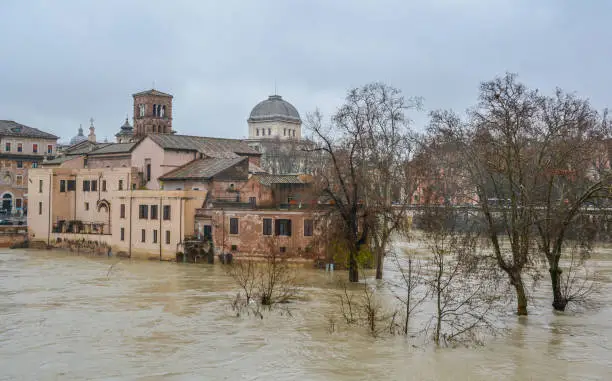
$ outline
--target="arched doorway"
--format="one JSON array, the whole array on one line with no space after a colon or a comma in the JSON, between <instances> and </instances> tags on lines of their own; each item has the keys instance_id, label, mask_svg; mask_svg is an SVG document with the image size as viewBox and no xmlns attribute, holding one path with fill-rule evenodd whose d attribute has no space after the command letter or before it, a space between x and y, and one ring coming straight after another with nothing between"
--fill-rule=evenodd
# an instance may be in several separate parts
<instances>
[{"instance_id":1,"label":"arched doorway","mask_svg":"<svg viewBox=\"0 0 612 381\"><path fill-rule=\"evenodd\" d=\"M9 213L12 212L13 200L13 195L9 193L5 193L2 197L2 209L5 213Z\"/></svg>"}]
</instances>

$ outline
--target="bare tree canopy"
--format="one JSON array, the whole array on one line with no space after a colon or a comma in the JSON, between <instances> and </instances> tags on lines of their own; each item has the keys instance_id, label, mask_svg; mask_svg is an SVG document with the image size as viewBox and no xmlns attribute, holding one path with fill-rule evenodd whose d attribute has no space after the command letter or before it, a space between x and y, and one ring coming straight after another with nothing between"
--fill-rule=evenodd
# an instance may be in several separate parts
<instances>
[{"instance_id":1,"label":"bare tree canopy","mask_svg":"<svg viewBox=\"0 0 612 381\"><path fill-rule=\"evenodd\" d=\"M314 150L325 153L328 165L320 171L322 194L331 199L334 206L333 212L340 216L343 223L342 235L349 252L349 281L356 282L359 278L358 273L357 254L372 240L377 262L377 276L382 278L382 261L392 233L403 228L406 218L405 207L392 208L393 201L402 206L408 206L410 192L392 192L394 185L402 189L408 183L405 170L412 148L409 120L405 114L407 110L418 107L421 101L417 98L405 99L399 90L380 83L373 83L349 91L345 102L332 117L330 123L324 123L322 115L318 111L307 116L307 124L313 134Z\"/></svg>"},{"instance_id":2,"label":"bare tree canopy","mask_svg":"<svg viewBox=\"0 0 612 381\"><path fill-rule=\"evenodd\" d=\"M516 74L507 75L481 84L478 105L469 111L465 119L450 111L433 111L428 139L425 143L432 159L445 168L457 185L454 191L473 192L472 200L481 212L484 228L492 246L492 250L499 266L507 275L516 292L518 315L527 315L527 295L523 278L524 271L535 267L538 260L543 256L549 265L554 299L554 309L563 310L568 299L562 295L560 283L560 260L568 230L581 228L575 222L589 202L608 195L603 192L609 184L608 131L607 114L599 115L587 101L557 89L552 97L547 97L517 81Z\"/></svg>"}]
</instances>

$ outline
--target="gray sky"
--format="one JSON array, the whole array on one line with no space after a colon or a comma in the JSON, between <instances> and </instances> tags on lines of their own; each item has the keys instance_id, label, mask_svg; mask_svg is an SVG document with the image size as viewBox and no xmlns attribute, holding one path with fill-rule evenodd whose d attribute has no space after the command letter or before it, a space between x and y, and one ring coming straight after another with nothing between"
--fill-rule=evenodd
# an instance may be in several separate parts
<instances>
[{"instance_id":1,"label":"gray sky","mask_svg":"<svg viewBox=\"0 0 612 381\"><path fill-rule=\"evenodd\" d=\"M94 116L98 138L113 140L127 113L132 118L132 93L153 87L174 95L174 129L183 134L242 138L247 133L246 120L252 107L272 93L276 80L279 94L296 106L302 116L318 107L328 115L342 102L347 89L374 81L382 81L399 88L408 96L423 96L425 110L414 117L417 129L423 127L428 109L451 108L461 111L475 102L479 83L509 71L518 73L521 81L549 93L556 86L590 98L598 109L610 105L612 50L612 28L608 25L612 12L612 1L516 0L342 1L237 1L39 1L3 0L0 9L0 49L0 119L10 119L60 135L63 142L75 134L80 123L87 127L89 118Z\"/></svg>"}]
</instances>

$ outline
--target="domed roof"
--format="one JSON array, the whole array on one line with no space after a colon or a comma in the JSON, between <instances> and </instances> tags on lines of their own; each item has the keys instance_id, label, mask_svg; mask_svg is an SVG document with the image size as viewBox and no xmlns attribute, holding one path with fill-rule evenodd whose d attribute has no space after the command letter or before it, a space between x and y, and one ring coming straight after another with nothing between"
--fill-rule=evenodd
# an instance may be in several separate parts
<instances>
[{"instance_id":1,"label":"domed roof","mask_svg":"<svg viewBox=\"0 0 612 381\"><path fill-rule=\"evenodd\" d=\"M70 145L72 145L83 142L83 141L88 140L88 138L84 136L82 126L80 126L78 130L78 134L75 136L70 140Z\"/></svg>"},{"instance_id":2,"label":"domed roof","mask_svg":"<svg viewBox=\"0 0 612 381\"><path fill-rule=\"evenodd\" d=\"M124 123L121 127L120 130L121 131L114 136L134 135L133 128L129 123L127 116Z\"/></svg>"},{"instance_id":3,"label":"domed roof","mask_svg":"<svg viewBox=\"0 0 612 381\"><path fill-rule=\"evenodd\" d=\"M297 123L302 123L298 112L294 106L288 102L282 99L281 95L272 95L266 100L259 103L252 109L248 121L251 122L274 121L281 121Z\"/></svg>"}]
</instances>

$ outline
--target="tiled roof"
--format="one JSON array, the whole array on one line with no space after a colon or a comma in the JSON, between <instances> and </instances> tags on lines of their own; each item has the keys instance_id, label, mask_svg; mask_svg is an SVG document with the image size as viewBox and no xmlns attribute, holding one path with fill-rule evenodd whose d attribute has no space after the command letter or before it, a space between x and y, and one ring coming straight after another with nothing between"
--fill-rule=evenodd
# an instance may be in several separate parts
<instances>
[{"instance_id":1,"label":"tiled roof","mask_svg":"<svg viewBox=\"0 0 612 381\"><path fill-rule=\"evenodd\" d=\"M4 136L27 137L32 138L51 139L55 140L59 138L52 134L38 130L38 129L21 124L13 121L5 120L0 120L0 136Z\"/></svg>"},{"instance_id":2,"label":"tiled roof","mask_svg":"<svg viewBox=\"0 0 612 381\"><path fill-rule=\"evenodd\" d=\"M68 147L64 151L66 155L81 155L106 146L113 143L95 143L87 140L75 144Z\"/></svg>"},{"instance_id":3,"label":"tiled roof","mask_svg":"<svg viewBox=\"0 0 612 381\"><path fill-rule=\"evenodd\" d=\"M234 157L237 155L260 155L260 153L251 148L244 140L203 137L183 135L165 134L151 134L147 136L164 149L171 150L183 150L200 152L209 157L224 158Z\"/></svg>"},{"instance_id":4,"label":"tiled roof","mask_svg":"<svg viewBox=\"0 0 612 381\"><path fill-rule=\"evenodd\" d=\"M269 186L273 184L302 184L309 183L310 179L306 176L302 175L278 175L259 174L257 177L262 185Z\"/></svg>"},{"instance_id":5,"label":"tiled roof","mask_svg":"<svg viewBox=\"0 0 612 381\"><path fill-rule=\"evenodd\" d=\"M248 159L244 157L235 157L233 158L207 158L194 160L178 168L167 173L159 178L161 181L172 180L195 179L209 179L221 172L236 165L241 162Z\"/></svg>"},{"instance_id":6,"label":"tiled roof","mask_svg":"<svg viewBox=\"0 0 612 381\"><path fill-rule=\"evenodd\" d=\"M169 94L153 89L145 91L144 91L133 94L133 96L147 95L162 96L168 97L172 98L173 96Z\"/></svg>"},{"instance_id":7,"label":"tiled roof","mask_svg":"<svg viewBox=\"0 0 612 381\"><path fill-rule=\"evenodd\" d=\"M260 167L250 162L249 163L249 173L256 174L267 174L268 172Z\"/></svg>"},{"instance_id":8,"label":"tiled roof","mask_svg":"<svg viewBox=\"0 0 612 381\"><path fill-rule=\"evenodd\" d=\"M97 155L112 154L129 153L136 143L110 143L102 147L89 152L89 156Z\"/></svg>"},{"instance_id":9,"label":"tiled roof","mask_svg":"<svg viewBox=\"0 0 612 381\"><path fill-rule=\"evenodd\" d=\"M57 157L51 160L47 160L42 162L42 165L54 165L61 164L69 160L75 159L78 156L60 156L62 157Z\"/></svg>"}]
</instances>

